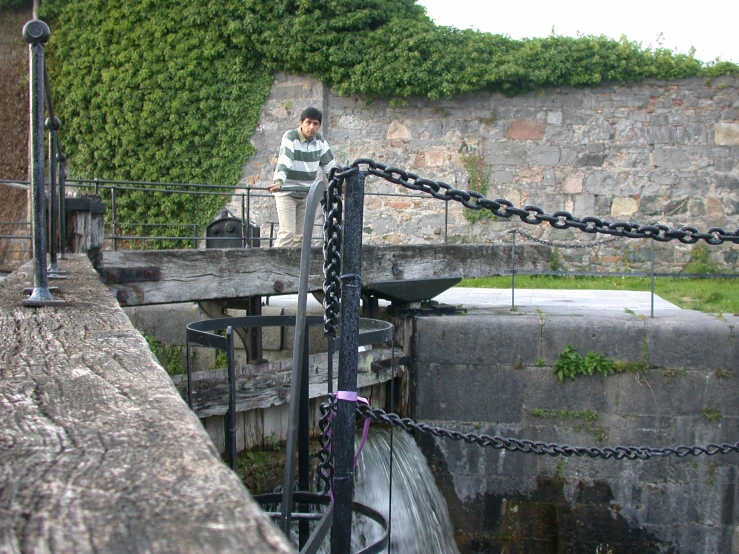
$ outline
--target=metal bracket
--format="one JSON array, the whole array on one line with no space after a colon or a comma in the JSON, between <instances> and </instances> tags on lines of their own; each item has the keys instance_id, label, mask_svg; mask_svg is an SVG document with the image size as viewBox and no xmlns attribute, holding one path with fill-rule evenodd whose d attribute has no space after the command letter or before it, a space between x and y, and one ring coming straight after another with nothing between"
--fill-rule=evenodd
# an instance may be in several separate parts
<instances>
[{"instance_id":1,"label":"metal bracket","mask_svg":"<svg viewBox=\"0 0 739 554\"><path fill-rule=\"evenodd\" d=\"M389 369L393 367L393 363L397 367L401 366L405 366L411 363L412 358L408 356L403 356L390 359L381 360L370 363L370 368L373 372L378 373L384 369Z\"/></svg>"},{"instance_id":2,"label":"metal bracket","mask_svg":"<svg viewBox=\"0 0 739 554\"><path fill-rule=\"evenodd\" d=\"M161 277L161 271L159 267L155 266L147 267L115 268L99 268L100 280L105 284L116 284L133 282L152 281L159 281Z\"/></svg>"}]
</instances>

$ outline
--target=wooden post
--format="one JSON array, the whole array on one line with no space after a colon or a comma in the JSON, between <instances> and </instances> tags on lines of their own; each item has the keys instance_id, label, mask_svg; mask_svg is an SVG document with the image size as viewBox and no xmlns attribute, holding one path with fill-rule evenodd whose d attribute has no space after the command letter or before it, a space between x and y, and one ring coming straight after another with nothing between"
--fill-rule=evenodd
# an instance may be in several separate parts
<instances>
[{"instance_id":1,"label":"wooden post","mask_svg":"<svg viewBox=\"0 0 739 554\"><path fill-rule=\"evenodd\" d=\"M89 195L82 197L66 199L65 206L67 212L65 237L66 249L70 252L87 254L95 269L102 267L103 261L102 249L104 241L104 226L103 222L105 210L105 206L98 195Z\"/></svg>"}]
</instances>

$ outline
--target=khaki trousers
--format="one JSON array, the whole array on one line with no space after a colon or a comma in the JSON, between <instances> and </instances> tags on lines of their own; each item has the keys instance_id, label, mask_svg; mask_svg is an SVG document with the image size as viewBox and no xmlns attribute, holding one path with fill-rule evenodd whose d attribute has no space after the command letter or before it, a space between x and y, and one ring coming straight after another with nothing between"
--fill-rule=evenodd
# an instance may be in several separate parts
<instances>
[{"instance_id":1,"label":"khaki trousers","mask_svg":"<svg viewBox=\"0 0 739 554\"><path fill-rule=\"evenodd\" d=\"M303 232L307 200L307 193L279 192L274 193L276 204L279 226L276 239L274 246L277 247L289 246L298 247L302 246Z\"/></svg>"}]
</instances>

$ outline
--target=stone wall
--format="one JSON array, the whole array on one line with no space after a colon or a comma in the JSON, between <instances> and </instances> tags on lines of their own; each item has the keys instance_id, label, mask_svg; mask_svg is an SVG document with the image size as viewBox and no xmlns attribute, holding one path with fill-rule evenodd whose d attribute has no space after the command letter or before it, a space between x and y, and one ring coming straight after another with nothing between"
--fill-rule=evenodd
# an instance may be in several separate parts
<instances>
[{"instance_id":1,"label":"stone wall","mask_svg":"<svg viewBox=\"0 0 739 554\"><path fill-rule=\"evenodd\" d=\"M566 209L578 217L594 216L611 221L658 222L674 227L690 225L702 230L716 226L732 232L739 227L739 80L735 77L657 81L582 89L548 88L513 98L482 92L442 100L412 99L400 108L391 102L336 95L320 82L304 76L278 74L252 140L258 151L244 166L242 184L261 188L271 182L281 135L286 129L297 126L301 110L310 105L324 109L324 131L341 165L365 156L465 190L470 188L467 166L481 161L481 175L489 175L488 198L508 198L517 206L533 204L549 212ZM643 269L649 257L649 241L626 239L605 244L606 236L486 219L470 224L458 203L450 203L446 214L444 201L414 198L407 190L374 178L368 180L368 192L399 194L391 197L367 195L364 242L376 244L423 243L450 242L491 242L510 241L506 231L520 227L532 236L563 244L592 244L582 249L560 248L563 268L600 269ZM673 242L656 246L657 271L680 270L689 259L690 248ZM252 199L251 218L260 224L277 219L271 197ZM714 261L734 267L739 253L728 245L710 248Z\"/></svg>"},{"instance_id":2,"label":"stone wall","mask_svg":"<svg viewBox=\"0 0 739 554\"><path fill-rule=\"evenodd\" d=\"M646 446L661 448L683 445L737 444L739 428L736 317L719 318L698 312L682 311L646 320L626 313L582 315L553 315L542 313L425 318L417 319L412 414L417 421L460 432L591 447ZM543 456L498 450L418 433L421 444L449 506L461 552L620 553L739 553L739 492L737 488L737 454L659 458L635 461ZM642 370L607 376L583 376L560 383L551 368L566 345L577 345L582 356L591 351L613 359L645 365Z\"/></svg>"}]
</instances>

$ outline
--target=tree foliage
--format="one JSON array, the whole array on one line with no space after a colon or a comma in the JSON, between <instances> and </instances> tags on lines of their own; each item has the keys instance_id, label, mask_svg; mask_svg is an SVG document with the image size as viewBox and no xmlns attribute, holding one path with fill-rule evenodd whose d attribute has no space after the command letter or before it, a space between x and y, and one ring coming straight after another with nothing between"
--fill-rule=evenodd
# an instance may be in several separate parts
<instances>
[{"instance_id":1,"label":"tree foliage","mask_svg":"<svg viewBox=\"0 0 739 554\"><path fill-rule=\"evenodd\" d=\"M42 14L53 26L48 51L57 106L63 125L63 141L76 175L115 179L233 184L253 150L250 141L275 70L313 75L341 94L397 99L419 96L435 99L487 89L513 95L550 86L591 86L606 82L635 82L649 77L667 79L739 72L739 65L723 61L705 65L692 57L663 49L651 50L624 38L618 41L601 36L562 37L516 40L500 35L436 26L413 0L242 0L238 2L187 0L45 0ZM118 200L119 213L136 221L208 221L222 201L217 196L175 200L171 195L152 202L141 193L132 193Z\"/></svg>"}]
</instances>

